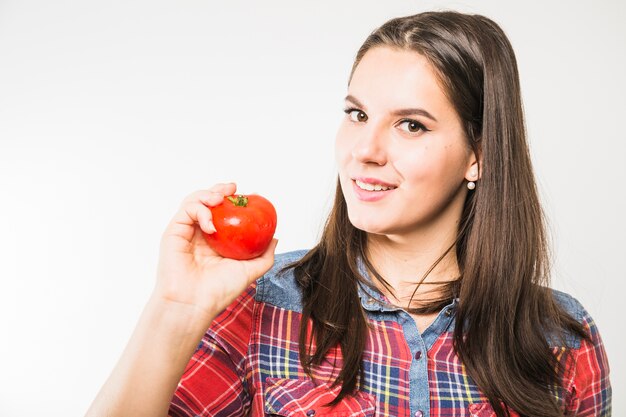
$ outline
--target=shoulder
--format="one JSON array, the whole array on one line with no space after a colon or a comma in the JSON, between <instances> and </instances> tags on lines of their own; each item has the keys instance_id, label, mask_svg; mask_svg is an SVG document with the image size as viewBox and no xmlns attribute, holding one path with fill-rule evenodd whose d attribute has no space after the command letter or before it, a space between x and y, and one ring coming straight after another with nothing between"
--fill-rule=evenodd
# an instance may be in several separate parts
<instances>
[{"instance_id":1,"label":"shoulder","mask_svg":"<svg viewBox=\"0 0 626 417\"><path fill-rule=\"evenodd\" d=\"M552 294L554 299L559 306L576 321L581 324L587 333L592 337L597 333L597 329L591 316L585 307L573 296L565 292L553 289L551 289ZM581 343L581 339L578 335L567 334L566 341L567 345L572 348L579 348Z\"/></svg>"},{"instance_id":2,"label":"shoulder","mask_svg":"<svg viewBox=\"0 0 626 417\"><path fill-rule=\"evenodd\" d=\"M583 323L583 319L587 312L580 302L576 298L569 294L555 289L551 289L552 294L555 301L571 316L576 319L579 323Z\"/></svg>"},{"instance_id":3,"label":"shoulder","mask_svg":"<svg viewBox=\"0 0 626 417\"><path fill-rule=\"evenodd\" d=\"M257 287L255 297L256 301L271 304L278 307L299 312L302 312L302 291L296 280L292 269L281 272L283 268L292 263L301 259L309 250L305 249L276 254L273 267L257 281Z\"/></svg>"},{"instance_id":4,"label":"shoulder","mask_svg":"<svg viewBox=\"0 0 626 417\"><path fill-rule=\"evenodd\" d=\"M308 250L298 250L275 255L273 267L255 282L254 282L214 319L207 333L209 337L231 339L250 332L254 318L257 313L256 304L260 302L274 305L278 307L301 312L301 291L291 268L285 273L281 273L282 268L295 261L299 260L306 254Z\"/></svg>"},{"instance_id":5,"label":"shoulder","mask_svg":"<svg viewBox=\"0 0 626 417\"><path fill-rule=\"evenodd\" d=\"M589 313L577 299L566 293L556 290L552 290L555 299L565 311L578 321L590 338L585 340L579 337L568 336L568 346L574 348L573 365L574 370L570 377L568 384L573 393L567 411L566 415L588 415L601 416L610 415L612 396L612 390L609 376L610 370L608 359L601 336L593 319Z\"/></svg>"},{"instance_id":6,"label":"shoulder","mask_svg":"<svg viewBox=\"0 0 626 417\"><path fill-rule=\"evenodd\" d=\"M205 338L211 338L215 340L221 340L228 344L234 345L238 345L240 351L245 351L248 341L244 335L249 335L254 313L254 305L256 289L256 283L253 283L219 314L212 322L205 335Z\"/></svg>"}]
</instances>

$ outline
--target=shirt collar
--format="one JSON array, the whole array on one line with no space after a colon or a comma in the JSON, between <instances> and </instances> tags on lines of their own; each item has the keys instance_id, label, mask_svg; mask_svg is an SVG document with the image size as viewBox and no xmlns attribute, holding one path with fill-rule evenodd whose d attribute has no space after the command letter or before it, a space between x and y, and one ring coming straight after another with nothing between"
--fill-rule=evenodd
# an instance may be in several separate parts
<instances>
[{"instance_id":1,"label":"shirt collar","mask_svg":"<svg viewBox=\"0 0 626 417\"><path fill-rule=\"evenodd\" d=\"M368 311L386 312L404 310L403 308L394 305L378 290L362 283L358 281L358 292L362 307ZM357 256L357 268L361 275L367 282L372 283L371 277L368 272L364 262L360 256ZM441 310L440 314L444 314L451 317L459 301L458 297Z\"/></svg>"}]
</instances>

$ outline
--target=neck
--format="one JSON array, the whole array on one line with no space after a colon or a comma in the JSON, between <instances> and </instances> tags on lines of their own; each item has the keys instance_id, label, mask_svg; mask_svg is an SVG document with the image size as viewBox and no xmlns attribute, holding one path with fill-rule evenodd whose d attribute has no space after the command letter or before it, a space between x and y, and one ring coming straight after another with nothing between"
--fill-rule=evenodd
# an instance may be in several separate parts
<instances>
[{"instance_id":1,"label":"neck","mask_svg":"<svg viewBox=\"0 0 626 417\"><path fill-rule=\"evenodd\" d=\"M390 285L393 291L386 290L382 284L377 282L379 288L393 302L404 304L412 298L425 302L438 298L441 294L438 290L442 283L457 279L460 275L455 250L452 246L456 238L456 223L447 230L443 230L439 227L416 231L408 235L368 234L367 253L368 258L376 270ZM443 254L443 259L436 263Z\"/></svg>"}]
</instances>

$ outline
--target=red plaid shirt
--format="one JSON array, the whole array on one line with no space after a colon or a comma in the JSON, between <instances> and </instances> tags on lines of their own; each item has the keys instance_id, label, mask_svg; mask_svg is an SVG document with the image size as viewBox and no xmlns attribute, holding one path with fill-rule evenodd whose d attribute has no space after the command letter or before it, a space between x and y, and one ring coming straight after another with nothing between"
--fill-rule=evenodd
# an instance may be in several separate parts
<instances>
[{"instance_id":1,"label":"red plaid shirt","mask_svg":"<svg viewBox=\"0 0 626 417\"><path fill-rule=\"evenodd\" d=\"M333 408L322 406L334 399L340 387L329 388L340 367L341 355L339 348L330 352L327 363L313 369L315 382L306 376L299 362L298 338L301 315L301 294L292 274L276 275L277 270L305 254L305 250L277 255L273 269L255 283L214 320L187 366L170 405L169 415L173 417L216 416L330 416L339 417L362 416L391 416L436 417L461 416L490 417L495 415L487 399L467 373L452 347L455 302L443 309L433 323L422 333L418 333L414 320L404 310L388 305L382 295L366 287L359 288L362 304L371 326L364 354L365 379L356 395L346 398ZM562 387L555 387L553 391L567 415L586 416L611 416L611 391L607 358L600 336L592 319L578 301L566 294L554 290L555 297L592 335L591 343L571 336L564 347L553 342L553 350L559 360L566 349L573 350L566 364L569 370L564 377ZM513 409L510 416L519 416Z\"/></svg>"}]
</instances>

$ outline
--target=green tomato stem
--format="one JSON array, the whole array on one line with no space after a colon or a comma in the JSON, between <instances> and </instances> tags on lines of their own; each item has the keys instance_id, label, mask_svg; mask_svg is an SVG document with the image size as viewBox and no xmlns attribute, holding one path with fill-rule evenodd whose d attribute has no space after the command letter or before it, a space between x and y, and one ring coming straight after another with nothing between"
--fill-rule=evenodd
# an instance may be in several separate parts
<instances>
[{"instance_id":1,"label":"green tomato stem","mask_svg":"<svg viewBox=\"0 0 626 417\"><path fill-rule=\"evenodd\" d=\"M242 207L246 207L248 203L248 199L246 196L242 195L239 195L235 196L230 196L226 197L227 199L233 203L233 205Z\"/></svg>"}]
</instances>

